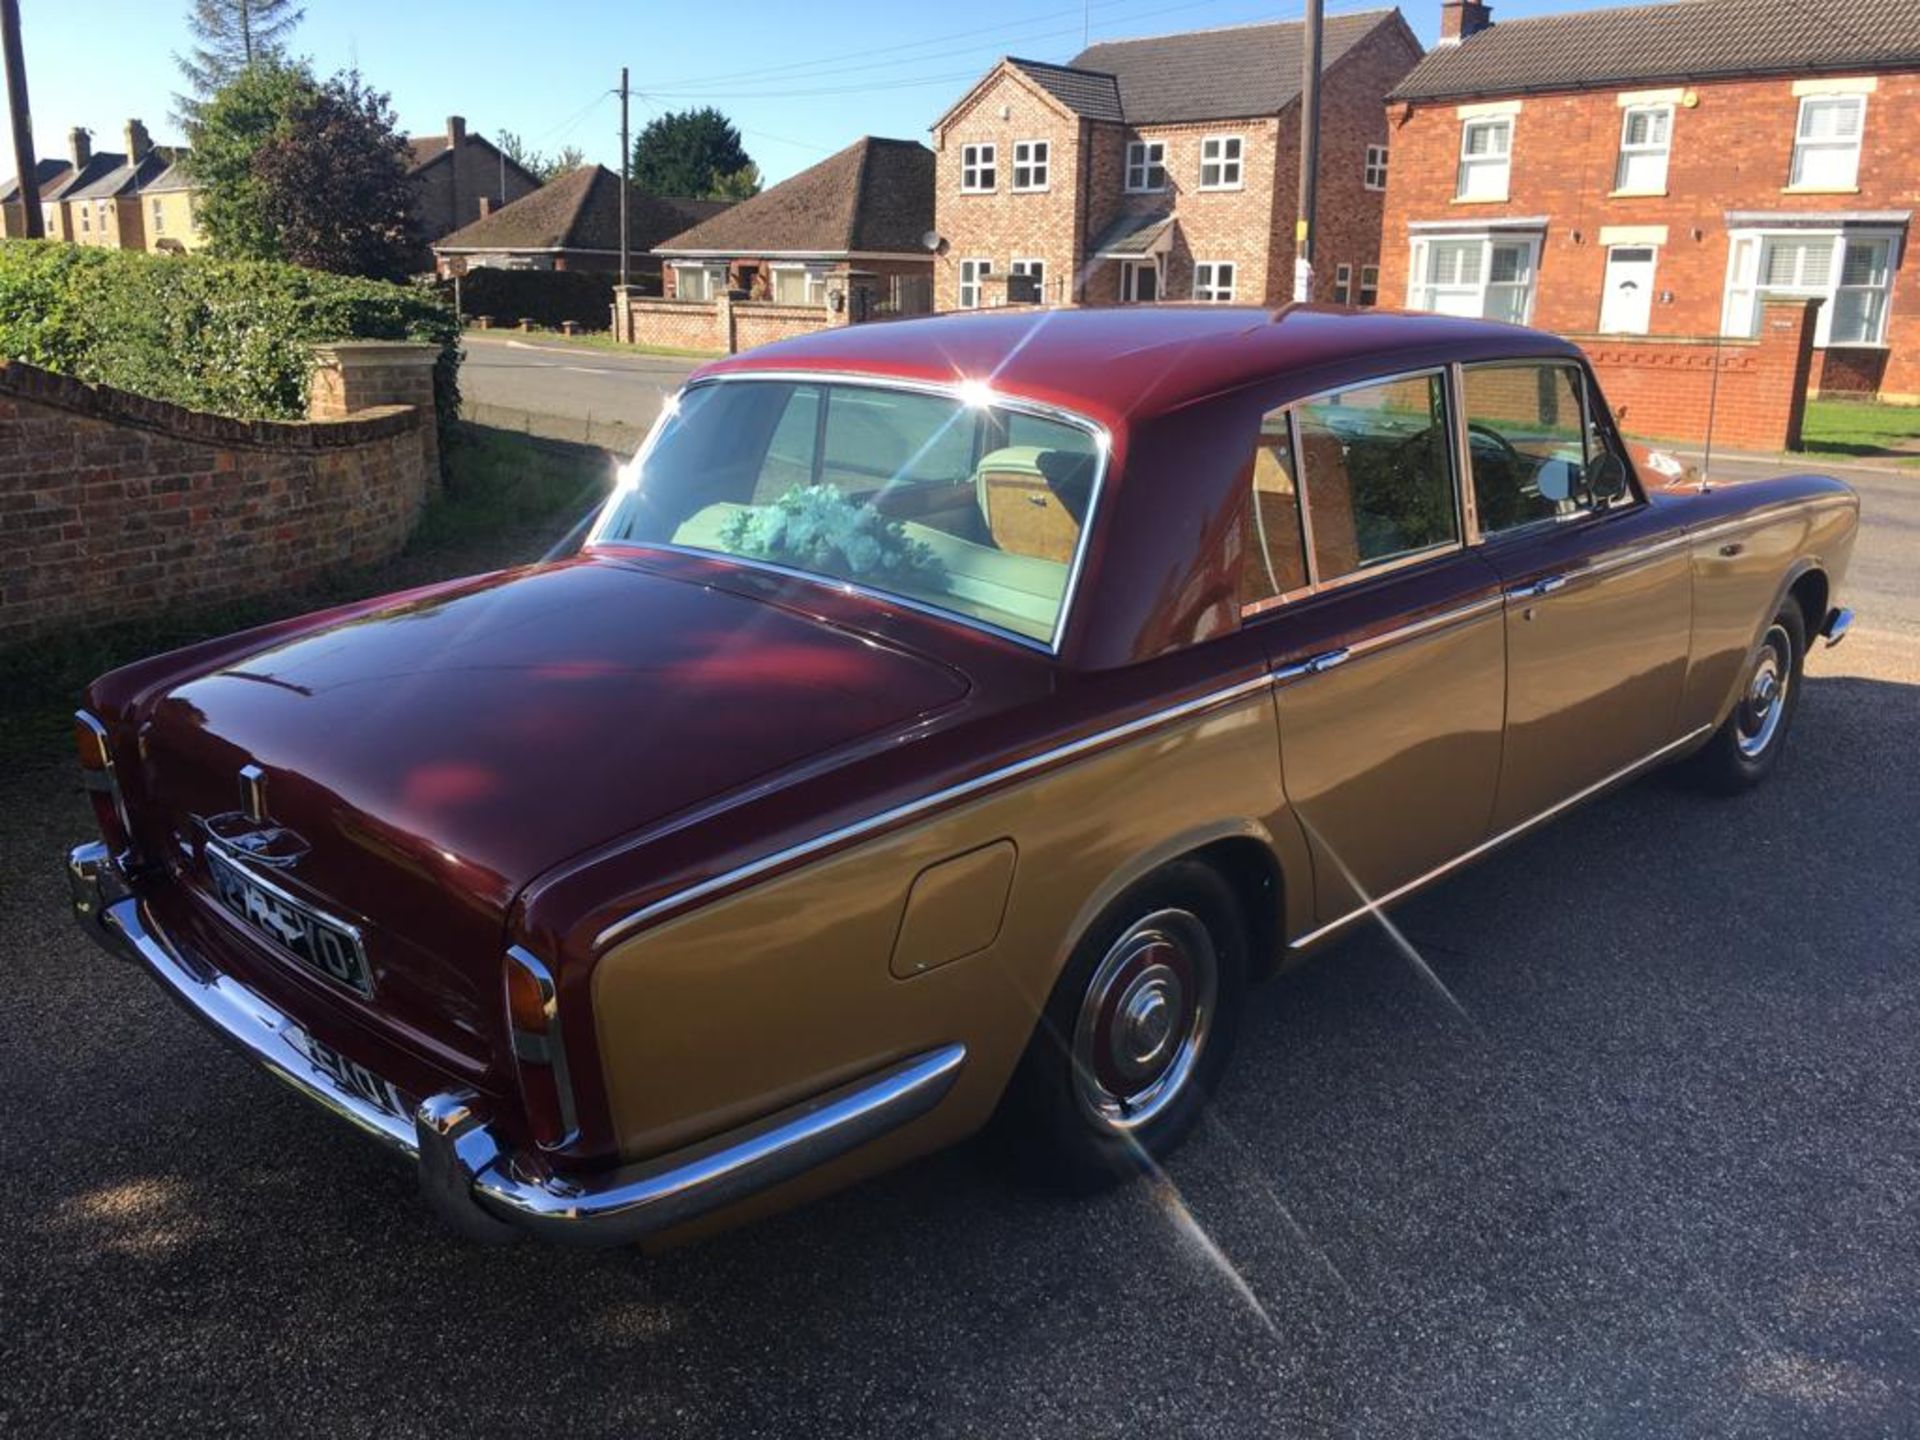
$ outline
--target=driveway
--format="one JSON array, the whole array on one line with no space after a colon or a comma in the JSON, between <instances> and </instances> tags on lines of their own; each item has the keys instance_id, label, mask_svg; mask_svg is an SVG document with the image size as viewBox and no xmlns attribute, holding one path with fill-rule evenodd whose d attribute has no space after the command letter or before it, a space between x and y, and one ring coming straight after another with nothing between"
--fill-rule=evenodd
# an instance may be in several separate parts
<instances>
[{"instance_id":1,"label":"driveway","mask_svg":"<svg viewBox=\"0 0 1920 1440\"><path fill-rule=\"evenodd\" d=\"M438 1232L383 1154L231 1055L175 1011L147 979L86 945L67 919L57 862L90 821L66 767L0 776L0 1156L0 1433L136 1435L235 1430L297 1436L499 1433L799 1435L1882 1436L1920 1429L1920 844L1920 525L1898 481L1870 486L1855 637L1814 656L1789 754L1766 788L1738 801L1710 801L1655 778L1571 815L1404 907L1404 933L1461 1008L1446 1004L1384 933L1364 933L1252 997L1242 1049L1212 1118L1170 1167L1170 1183L1074 1202L1033 1195L1006 1180L980 1146L941 1155L801 1211L661 1257L468 1247Z\"/></svg>"}]
</instances>

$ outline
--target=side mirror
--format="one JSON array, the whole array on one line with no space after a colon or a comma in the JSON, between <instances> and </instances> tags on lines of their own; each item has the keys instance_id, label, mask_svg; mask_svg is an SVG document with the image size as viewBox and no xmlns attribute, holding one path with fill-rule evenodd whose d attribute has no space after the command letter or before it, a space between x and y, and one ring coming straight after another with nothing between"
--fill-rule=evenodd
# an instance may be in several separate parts
<instances>
[{"instance_id":1,"label":"side mirror","mask_svg":"<svg viewBox=\"0 0 1920 1440\"><path fill-rule=\"evenodd\" d=\"M1611 505L1626 497L1629 492L1628 476L1625 463L1619 455L1610 449L1601 453L1588 468L1587 478L1594 503L1603 506Z\"/></svg>"}]
</instances>

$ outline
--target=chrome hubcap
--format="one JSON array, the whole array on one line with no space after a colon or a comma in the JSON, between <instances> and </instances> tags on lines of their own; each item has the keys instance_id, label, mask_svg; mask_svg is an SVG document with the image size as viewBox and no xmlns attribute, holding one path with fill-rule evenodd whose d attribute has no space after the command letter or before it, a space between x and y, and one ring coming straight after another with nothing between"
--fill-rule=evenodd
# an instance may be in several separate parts
<instances>
[{"instance_id":1,"label":"chrome hubcap","mask_svg":"<svg viewBox=\"0 0 1920 1440\"><path fill-rule=\"evenodd\" d=\"M1735 741L1741 753L1750 758L1757 757L1772 744L1784 715L1792 671L1791 639L1783 626L1775 624L1766 634L1735 719Z\"/></svg>"},{"instance_id":2,"label":"chrome hubcap","mask_svg":"<svg viewBox=\"0 0 1920 1440\"><path fill-rule=\"evenodd\" d=\"M1144 917L1119 937L1096 969L1077 1017L1072 1047L1075 1084L1084 1112L1101 1127L1126 1132L1164 1112L1188 1083L1210 1028L1217 989L1217 957L1207 928L1190 912L1171 908Z\"/></svg>"}]
</instances>

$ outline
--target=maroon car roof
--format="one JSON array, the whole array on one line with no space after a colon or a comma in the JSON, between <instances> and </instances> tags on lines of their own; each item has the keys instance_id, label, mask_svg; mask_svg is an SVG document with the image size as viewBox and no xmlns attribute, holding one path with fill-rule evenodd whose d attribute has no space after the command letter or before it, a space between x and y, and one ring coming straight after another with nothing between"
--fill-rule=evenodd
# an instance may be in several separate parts
<instances>
[{"instance_id":1,"label":"maroon car roof","mask_svg":"<svg viewBox=\"0 0 1920 1440\"><path fill-rule=\"evenodd\" d=\"M1300 393L1433 363L1524 355L1577 354L1577 347L1558 337L1516 326L1421 313L1294 305L1275 310L1207 304L1088 309L999 309L821 330L703 366L694 376L788 369L829 371L923 381L985 380L1000 391L1058 405L1106 423L1134 423L1246 385L1297 377Z\"/></svg>"}]
</instances>

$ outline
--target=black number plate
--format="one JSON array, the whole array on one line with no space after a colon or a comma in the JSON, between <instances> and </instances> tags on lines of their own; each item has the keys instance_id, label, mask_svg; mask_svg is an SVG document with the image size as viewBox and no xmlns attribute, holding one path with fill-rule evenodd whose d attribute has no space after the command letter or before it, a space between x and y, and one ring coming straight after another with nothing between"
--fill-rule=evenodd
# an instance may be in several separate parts
<instances>
[{"instance_id":1,"label":"black number plate","mask_svg":"<svg viewBox=\"0 0 1920 1440\"><path fill-rule=\"evenodd\" d=\"M310 969L361 994L370 996L373 989L360 936L353 927L324 915L225 858L210 844L205 851L214 893L224 907L253 929Z\"/></svg>"}]
</instances>

